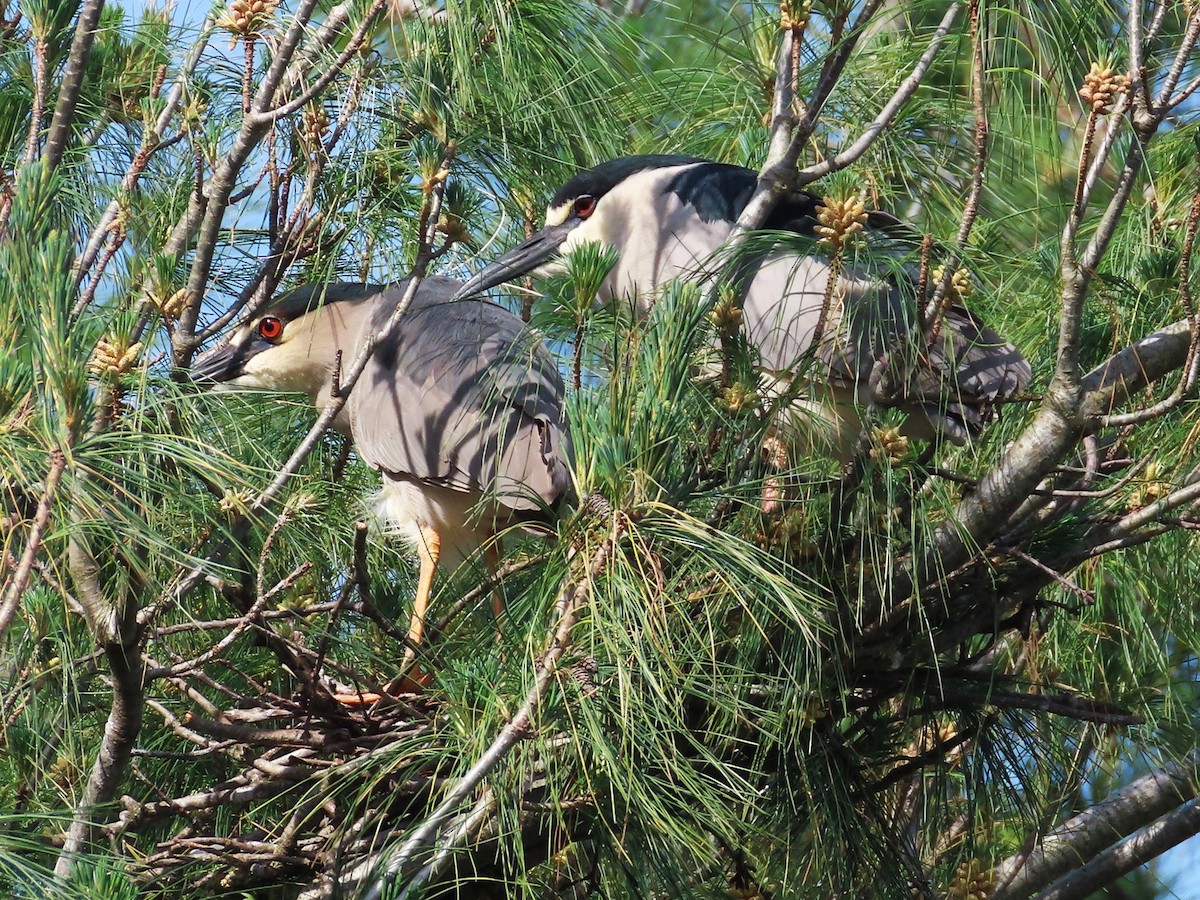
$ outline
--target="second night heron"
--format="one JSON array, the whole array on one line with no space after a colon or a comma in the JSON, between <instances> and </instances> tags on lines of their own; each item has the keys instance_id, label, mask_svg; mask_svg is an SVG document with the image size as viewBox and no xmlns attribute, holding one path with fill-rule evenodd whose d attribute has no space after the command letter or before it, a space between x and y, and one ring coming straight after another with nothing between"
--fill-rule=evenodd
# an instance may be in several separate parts
<instances>
[{"instance_id":1,"label":"second night heron","mask_svg":"<svg viewBox=\"0 0 1200 900\"><path fill-rule=\"evenodd\" d=\"M809 400L797 405L818 413L815 436L834 456L845 458L860 429L856 410L871 404L896 407L906 414L905 432L920 439L939 434L959 444L978 434L998 404L1019 392L1030 381L1031 368L1017 349L968 311L952 294L932 326L921 328L921 308L933 292L933 277L924 298L915 297L917 279L895 264L897 254L844 254L833 267L829 247L819 247L821 201L805 191L791 191L779 201L763 227L778 234L752 243L752 252L731 262L745 333L758 356L761 372L783 387L811 356L821 367L807 372ZM618 258L600 289L600 301L633 298L643 312L662 283L674 278L708 278L722 269L722 248L756 187L757 173L747 168L683 156L648 155L617 158L574 176L553 195L543 229L473 277L456 295L463 298L535 270L547 275L562 268L562 259L585 242L598 242L615 248ZM888 214L863 211L866 245L895 243L903 226Z\"/></svg>"},{"instance_id":2,"label":"second night heron","mask_svg":"<svg viewBox=\"0 0 1200 900\"><path fill-rule=\"evenodd\" d=\"M382 474L383 485L373 505L385 529L414 543L421 563L404 661L410 662L421 640L436 566L463 560L508 526L549 523L570 489L571 441L564 410L564 384L553 359L516 316L494 304L476 301L450 302L461 283L443 278L424 278L393 336L377 348L332 426L350 438L359 457ZM193 365L196 378L229 386L305 393L320 411L329 404L339 370L350 367L369 335L377 334L405 293L406 281L386 286L356 283L303 286L238 326L224 345L202 354Z\"/></svg>"}]
</instances>

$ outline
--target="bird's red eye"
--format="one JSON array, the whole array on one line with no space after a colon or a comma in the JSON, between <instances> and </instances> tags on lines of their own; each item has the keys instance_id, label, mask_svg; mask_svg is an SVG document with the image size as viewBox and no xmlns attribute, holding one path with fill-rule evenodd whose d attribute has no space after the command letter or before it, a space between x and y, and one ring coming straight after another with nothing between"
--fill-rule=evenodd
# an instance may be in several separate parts
<instances>
[{"instance_id":1,"label":"bird's red eye","mask_svg":"<svg viewBox=\"0 0 1200 900\"><path fill-rule=\"evenodd\" d=\"M597 201L595 197L591 195L581 195L575 199L573 206L573 214L580 219L585 219L589 217L595 209Z\"/></svg>"},{"instance_id":2,"label":"bird's red eye","mask_svg":"<svg viewBox=\"0 0 1200 900\"><path fill-rule=\"evenodd\" d=\"M281 336L283 329L283 322L278 318L273 316L269 316L262 319L258 324L257 329L259 336L266 340L271 341L277 340Z\"/></svg>"}]
</instances>

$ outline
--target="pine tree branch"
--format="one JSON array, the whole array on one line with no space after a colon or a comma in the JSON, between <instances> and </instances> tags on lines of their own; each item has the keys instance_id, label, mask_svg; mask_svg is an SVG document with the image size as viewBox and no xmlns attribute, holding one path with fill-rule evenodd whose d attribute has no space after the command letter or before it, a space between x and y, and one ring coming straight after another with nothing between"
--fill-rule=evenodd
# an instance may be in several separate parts
<instances>
[{"instance_id":1,"label":"pine tree branch","mask_svg":"<svg viewBox=\"0 0 1200 900\"><path fill-rule=\"evenodd\" d=\"M77 805L62 848L55 865L55 875L64 879L69 877L75 861L91 841L101 806L113 798L130 760L141 726L145 702L142 658L138 648L140 630L136 620L137 606L131 602L111 614L111 631L106 631L96 612L109 606L99 579L99 564L83 543L83 535L75 535L69 545L70 569L82 604L90 613L93 634L103 645L111 676L112 702L97 755L82 797Z\"/></svg>"},{"instance_id":2,"label":"pine tree branch","mask_svg":"<svg viewBox=\"0 0 1200 900\"><path fill-rule=\"evenodd\" d=\"M69 137L84 79L84 71L87 65L99 20L105 0L86 0L80 10L54 114L43 154L47 171L53 171L61 161Z\"/></svg>"},{"instance_id":3,"label":"pine tree branch","mask_svg":"<svg viewBox=\"0 0 1200 900\"><path fill-rule=\"evenodd\" d=\"M35 562L40 551L45 530L49 522L51 511L66 464L66 456L60 448L54 448L50 454L50 465L45 481L45 486L34 515L24 550L0 603L0 638L4 634L16 613L34 567Z\"/></svg>"},{"instance_id":4,"label":"pine tree branch","mask_svg":"<svg viewBox=\"0 0 1200 900\"><path fill-rule=\"evenodd\" d=\"M996 890L991 900L1019 900L1031 896L1120 839L1129 835L1196 796L1195 770L1200 761L1200 751L1193 750L1183 761L1169 764L1142 777L1066 821L1039 839L1035 837L1027 848L1003 861L995 870Z\"/></svg>"},{"instance_id":5,"label":"pine tree branch","mask_svg":"<svg viewBox=\"0 0 1200 900\"><path fill-rule=\"evenodd\" d=\"M1038 895L1038 900L1084 900L1100 889L1200 832L1200 800L1191 800L1095 857Z\"/></svg>"},{"instance_id":6,"label":"pine tree branch","mask_svg":"<svg viewBox=\"0 0 1200 900\"><path fill-rule=\"evenodd\" d=\"M376 20L383 10L386 0L374 0L360 24L341 53L321 74L318 78L299 95L278 107L251 114L250 118L255 125L272 124L280 119L297 111L321 93L343 69L350 59L359 52Z\"/></svg>"},{"instance_id":7,"label":"pine tree branch","mask_svg":"<svg viewBox=\"0 0 1200 900\"><path fill-rule=\"evenodd\" d=\"M821 162L800 170L794 181L796 186L803 186L852 165L868 150L894 121L899 112L917 90L942 47L949 32L963 7L961 3L955 2L947 10L926 49L911 72L896 90L875 118L849 147Z\"/></svg>"},{"instance_id":8,"label":"pine tree branch","mask_svg":"<svg viewBox=\"0 0 1200 900\"><path fill-rule=\"evenodd\" d=\"M166 145L160 140L182 102L186 87L207 45L211 31L211 22L206 21L202 28L200 37L188 53L153 127L144 134L141 146L122 178L121 189L127 192L133 190L153 154ZM75 289L77 290L103 247L110 226L120 211L120 199L115 199L110 202L94 228L83 251L75 262ZM71 312L70 322L76 320L84 309L81 300Z\"/></svg>"}]
</instances>

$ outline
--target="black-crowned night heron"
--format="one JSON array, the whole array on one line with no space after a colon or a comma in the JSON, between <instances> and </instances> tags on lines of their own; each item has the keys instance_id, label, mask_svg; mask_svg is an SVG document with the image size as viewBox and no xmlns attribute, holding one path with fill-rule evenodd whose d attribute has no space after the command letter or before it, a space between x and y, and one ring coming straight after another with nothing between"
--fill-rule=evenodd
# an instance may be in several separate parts
<instances>
[{"instance_id":1,"label":"black-crowned night heron","mask_svg":"<svg viewBox=\"0 0 1200 900\"><path fill-rule=\"evenodd\" d=\"M925 439L939 433L959 444L978 434L999 402L1012 397L1028 383L1032 370L1017 349L981 322L952 296L936 326L922 329L915 277L898 269L867 265L875 254L846 253L839 262L829 299L826 295L831 275L830 248L817 248L820 199L804 191L792 191L777 204L764 229L800 236L771 243L733 265L740 293L745 333L767 378L784 387L815 347L816 369L810 369L802 409L819 412L815 433L811 423L802 429L835 457L846 458L861 428L856 410L870 403L897 407L907 414L905 433ZM586 242L600 242L616 249L617 260L602 286L598 300L632 298L644 312L660 284L674 278L708 278L721 269L721 250L756 187L757 175L751 169L683 156L652 155L617 158L576 175L555 193L547 211L545 227L467 282L456 296L461 299L534 270L546 275L563 268L562 258ZM872 212L865 215L866 243L895 243L901 223L884 213Z\"/></svg>"},{"instance_id":2,"label":"black-crowned night heron","mask_svg":"<svg viewBox=\"0 0 1200 900\"><path fill-rule=\"evenodd\" d=\"M333 426L351 439L359 458L382 473L383 484L373 506L386 530L414 543L420 559L419 582L408 635L407 664L421 640L436 566L462 561L506 527L549 522L569 491L571 444L564 408L564 384L553 359L516 316L494 304L476 301L450 302L462 283L434 276L423 280L393 337L378 346ZM236 387L305 393L320 411L330 402L336 373L352 364L368 335L377 334L405 292L406 281L388 286L348 283L302 286L240 325L225 344L203 354L194 363L194 377Z\"/></svg>"}]
</instances>

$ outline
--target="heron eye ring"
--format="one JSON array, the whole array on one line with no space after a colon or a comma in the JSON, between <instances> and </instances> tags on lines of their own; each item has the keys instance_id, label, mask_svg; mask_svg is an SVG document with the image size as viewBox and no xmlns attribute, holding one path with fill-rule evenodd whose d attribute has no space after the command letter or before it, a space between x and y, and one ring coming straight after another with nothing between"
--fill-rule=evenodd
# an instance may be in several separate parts
<instances>
[{"instance_id":1,"label":"heron eye ring","mask_svg":"<svg viewBox=\"0 0 1200 900\"><path fill-rule=\"evenodd\" d=\"M595 197L591 195L581 195L574 200L573 207L573 214L580 219L585 219L589 217L595 209L597 201Z\"/></svg>"},{"instance_id":2,"label":"heron eye ring","mask_svg":"<svg viewBox=\"0 0 1200 900\"><path fill-rule=\"evenodd\" d=\"M257 331L260 337L266 340L271 341L277 340L281 336L283 329L283 322L278 318L273 316L269 316L262 319L257 326Z\"/></svg>"}]
</instances>

